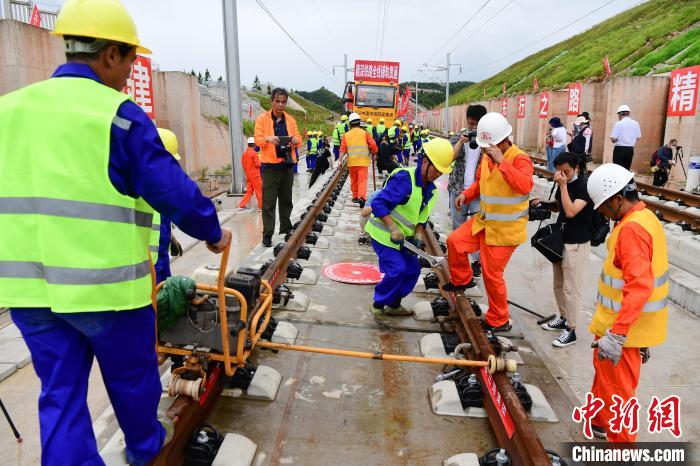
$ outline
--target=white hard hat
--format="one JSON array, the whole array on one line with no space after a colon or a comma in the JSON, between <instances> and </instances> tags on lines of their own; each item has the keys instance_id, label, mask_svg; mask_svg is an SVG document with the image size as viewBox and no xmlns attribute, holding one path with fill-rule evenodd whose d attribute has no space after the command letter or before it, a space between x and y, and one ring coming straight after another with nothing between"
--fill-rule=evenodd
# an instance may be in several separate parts
<instances>
[{"instance_id":1,"label":"white hard hat","mask_svg":"<svg viewBox=\"0 0 700 466\"><path fill-rule=\"evenodd\" d=\"M512 127L501 113L494 112L490 112L480 119L477 126L477 133L476 142L480 147L487 148L491 145L496 145L512 134Z\"/></svg>"},{"instance_id":2,"label":"white hard hat","mask_svg":"<svg viewBox=\"0 0 700 466\"><path fill-rule=\"evenodd\" d=\"M587 181L587 191L594 205L594 209L598 208L608 199L619 192L632 181L634 177L634 173L617 164L607 163L601 165L592 172Z\"/></svg>"},{"instance_id":3,"label":"white hard hat","mask_svg":"<svg viewBox=\"0 0 700 466\"><path fill-rule=\"evenodd\" d=\"M354 112L349 115L348 120L350 122L356 121L360 121L361 119L360 115L357 113Z\"/></svg>"},{"instance_id":4,"label":"white hard hat","mask_svg":"<svg viewBox=\"0 0 700 466\"><path fill-rule=\"evenodd\" d=\"M583 116L578 116L574 122L575 125L580 125L587 122L588 120Z\"/></svg>"},{"instance_id":5,"label":"white hard hat","mask_svg":"<svg viewBox=\"0 0 700 466\"><path fill-rule=\"evenodd\" d=\"M247 140L247 144L254 144L255 142L254 137L249 137Z\"/></svg>"},{"instance_id":6,"label":"white hard hat","mask_svg":"<svg viewBox=\"0 0 700 466\"><path fill-rule=\"evenodd\" d=\"M617 110L617 113L626 112L631 112L630 108L628 105L622 104L624 105L620 105Z\"/></svg>"}]
</instances>

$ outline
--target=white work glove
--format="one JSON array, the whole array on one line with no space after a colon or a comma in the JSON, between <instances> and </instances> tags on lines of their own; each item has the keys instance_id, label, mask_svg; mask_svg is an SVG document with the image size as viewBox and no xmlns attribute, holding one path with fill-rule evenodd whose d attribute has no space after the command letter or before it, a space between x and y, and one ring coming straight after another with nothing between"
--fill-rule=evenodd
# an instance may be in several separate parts
<instances>
[{"instance_id":1,"label":"white work glove","mask_svg":"<svg viewBox=\"0 0 700 466\"><path fill-rule=\"evenodd\" d=\"M627 337L622 335L612 334L609 328L603 337L591 344L592 349L598 347L598 359L600 360L609 359L615 366L619 361L622 354L622 349Z\"/></svg>"}]
</instances>

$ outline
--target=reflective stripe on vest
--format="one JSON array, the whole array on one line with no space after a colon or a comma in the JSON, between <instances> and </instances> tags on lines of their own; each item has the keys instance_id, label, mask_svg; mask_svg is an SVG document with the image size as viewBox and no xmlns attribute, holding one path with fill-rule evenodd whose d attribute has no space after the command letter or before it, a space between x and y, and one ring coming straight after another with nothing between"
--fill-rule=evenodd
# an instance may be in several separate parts
<instances>
[{"instance_id":1,"label":"reflective stripe on vest","mask_svg":"<svg viewBox=\"0 0 700 466\"><path fill-rule=\"evenodd\" d=\"M528 200L529 196L518 193L508 184L500 170L495 166L491 169L487 160L483 160L480 166L480 213L476 215L472 227L473 234L478 234L481 230L485 230L485 244L496 246L516 246L527 241L527 226L529 206ZM504 159L512 163L515 158L524 154L516 145L512 145L503 155Z\"/></svg>"},{"instance_id":2,"label":"reflective stripe on vest","mask_svg":"<svg viewBox=\"0 0 700 466\"><path fill-rule=\"evenodd\" d=\"M389 215L402 233L407 237L414 236L416 225L426 222L437 200L437 189L432 190L432 197L425 207L421 208L423 200L422 188L415 185L416 167L410 168L399 168L393 171L390 177L400 171L408 171L411 178L412 191L408 200L405 204L396 206ZM382 220L372 215L369 220L365 228L366 233L370 235L374 240L386 246L399 250L401 246L391 241L389 229Z\"/></svg>"},{"instance_id":3,"label":"reflective stripe on vest","mask_svg":"<svg viewBox=\"0 0 700 466\"><path fill-rule=\"evenodd\" d=\"M117 116L118 107L129 97L89 78L50 78L0 97L0 253L0 307L30 308L45 307L57 313L76 312L115 311L139 308L150 304L151 284L148 253L153 211L142 198L135 198L119 193L109 179L108 170L111 131L113 127L128 128L131 122Z\"/></svg>"},{"instance_id":4,"label":"reflective stripe on vest","mask_svg":"<svg viewBox=\"0 0 700 466\"><path fill-rule=\"evenodd\" d=\"M600 337L605 334L606 330L612 328L619 312L623 307L624 296L623 291L624 286L623 271L615 266L617 241L625 224L633 222L643 227L652 239L653 247L651 266L654 277L653 290L642 307L641 312L629 329L625 343L625 347L646 347L661 344L666 339L669 300L668 299L669 280L667 247L664 229L654 214L648 208L631 212L616 225L608 240L608 253L599 279L596 310L588 330Z\"/></svg>"}]
</instances>

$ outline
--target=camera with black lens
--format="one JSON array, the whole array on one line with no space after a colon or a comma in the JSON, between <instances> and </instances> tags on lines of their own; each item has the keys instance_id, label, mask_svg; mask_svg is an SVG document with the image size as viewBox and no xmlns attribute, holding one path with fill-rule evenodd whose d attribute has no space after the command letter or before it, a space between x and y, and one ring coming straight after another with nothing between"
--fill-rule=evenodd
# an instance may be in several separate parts
<instances>
[{"instance_id":1,"label":"camera with black lens","mask_svg":"<svg viewBox=\"0 0 700 466\"><path fill-rule=\"evenodd\" d=\"M473 150L478 148L479 147L476 141L477 131L475 130L470 130L472 131L467 130L467 131L462 132L462 136L465 137L469 139L469 147Z\"/></svg>"},{"instance_id":2,"label":"camera with black lens","mask_svg":"<svg viewBox=\"0 0 700 466\"><path fill-rule=\"evenodd\" d=\"M288 136L278 136L279 144L276 148L276 154L278 158L282 158L285 164L293 164L294 160L292 154L292 137Z\"/></svg>"},{"instance_id":3,"label":"camera with black lens","mask_svg":"<svg viewBox=\"0 0 700 466\"><path fill-rule=\"evenodd\" d=\"M537 206L530 206L528 213L529 221L539 221L548 220L551 216L551 210L547 207L541 204Z\"/></svg>"}]
</instances>

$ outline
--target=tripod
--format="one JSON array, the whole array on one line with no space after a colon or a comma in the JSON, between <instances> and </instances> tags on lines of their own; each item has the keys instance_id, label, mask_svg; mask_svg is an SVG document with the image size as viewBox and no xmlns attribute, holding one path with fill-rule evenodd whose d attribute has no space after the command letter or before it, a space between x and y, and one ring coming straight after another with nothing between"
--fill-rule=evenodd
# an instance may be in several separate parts
<instances>
[{"instance_id":1,"label":"tripod","mask_svg":"<svg viewBox=\"0 0 700 466\"><path fill-rule=\"evenodd\" d=\"M11 428L16 439L17 443L22 443L23 440L20 434L14 424L12 420L1 399L0 400L0 409L1 409Z\"/></svg>"},{"instance_id":2,"label":"tripod","mask_svg":"<svg viewBox=\"0 0 700 466\"><path fill-rule=\"evenodd\" d=\"M677 164L680 159L680 164L683 172L686 179L687 181L687 173L684 164L683 153L683 149L681 146L677 146L674 161Z\"/></svg>"}]
</instances>

